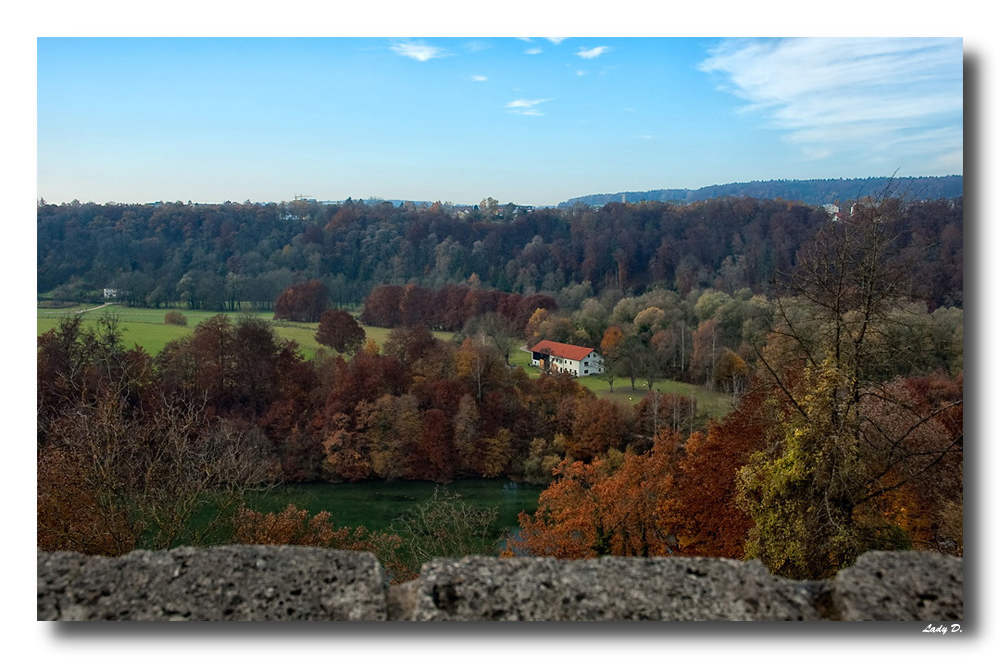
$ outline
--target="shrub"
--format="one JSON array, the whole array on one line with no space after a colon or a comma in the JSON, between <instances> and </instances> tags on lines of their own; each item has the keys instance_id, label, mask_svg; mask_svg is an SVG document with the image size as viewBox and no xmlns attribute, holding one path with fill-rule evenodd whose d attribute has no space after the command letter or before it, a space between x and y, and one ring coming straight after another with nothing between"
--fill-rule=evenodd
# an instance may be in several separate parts
<instances>
[{"instance_id":1,"label":"shrub","mask_svg":"<svg viewBox=\"0 0 1000 658\"><path fill-rule=\"evenodd\" d=\"M163 323L180 326L187 326L188 322L185 315L177 311L170 311L165 314Z\"/></svg>"}]
</instances>

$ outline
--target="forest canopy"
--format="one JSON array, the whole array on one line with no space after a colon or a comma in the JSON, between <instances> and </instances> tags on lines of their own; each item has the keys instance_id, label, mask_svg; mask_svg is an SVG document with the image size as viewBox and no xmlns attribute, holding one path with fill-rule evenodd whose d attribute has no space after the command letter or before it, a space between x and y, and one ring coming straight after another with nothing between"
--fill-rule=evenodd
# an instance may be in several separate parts
<instances>
[{"instance_id":1,"label":"forest canopy","mask_svg":"<svg viewBox=\"0 0 1000 658\"><path fill-rule=\"evenodd\" d=\"M585 284L596 294L610 289L638 294L658 284L684 295L695 289L713 288L730 294L743 288L768 295L776 273L790 271L800 250L831 217L825 209L783 201L730 197L682 205L657 202L609 203L598 209L581 205L566 209L526 209L509 205L486 210L451 206L352 202L325 205L316 202L195 204L39 204L37 211L37 287L57 300L97 300L105 288L116 289L120 303L153 307L180 302L193 309L235 310L247 304L270 311L281 293L292 285L316 280L327 288L334 306L360 303L375 286L417 284L435 290L454 283L522 294L552 293ZM908 203L901 224L901 247L917 255L919 268L912 293L933 308L962 305L963 204L960 198Z\"/></svg>"}]
</instances>

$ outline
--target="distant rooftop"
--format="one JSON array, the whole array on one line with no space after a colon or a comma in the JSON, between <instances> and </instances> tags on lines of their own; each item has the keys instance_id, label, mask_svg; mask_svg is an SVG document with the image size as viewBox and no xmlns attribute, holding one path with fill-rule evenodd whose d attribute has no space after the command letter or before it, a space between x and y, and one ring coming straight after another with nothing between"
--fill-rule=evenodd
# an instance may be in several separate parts
<instances>
[{"instance_id":1,"label":"distant rooftop","mask_svg":"<svg viewBox=\"0 0 1000 658\"><path fill-rule=\"evenodd\" d=\"M581 361L588 355L594 351L592 348L561 343L548 340L543 340L530 349L535 353L543 353L558 357L577 361Z\"/></svg>"}]
</instances>

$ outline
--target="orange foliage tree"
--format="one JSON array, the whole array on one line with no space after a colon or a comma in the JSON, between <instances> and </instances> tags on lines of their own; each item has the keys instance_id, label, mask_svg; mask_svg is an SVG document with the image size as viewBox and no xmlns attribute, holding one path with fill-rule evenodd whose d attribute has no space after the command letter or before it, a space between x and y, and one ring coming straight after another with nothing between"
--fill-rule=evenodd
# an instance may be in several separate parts
<instances>
[{"instance_id":1,"label":"orange foliage tree","mask_svg":"<svg viewBox=\"0 0 1000 658\"><path fill-rule=\"evenodd\" d=\"M611 452L589 464L565 460L555 469L556 480L539 496L539 507L533 515L522 513L519 518L521 530L518 536L509 540L503 555L530 555L577 559L597 557L603 555L643 556L669 555L675 551L673 532L664 513L664 503L673 488L673 470L676 464L678 435L662 434L655 438L653 448L645 454Z\"/></svg>"},{"instance_id":2,"label":"orange foliage tree","mask_svg":"<svg viewBox=\"0 0 1000 658\"><path fill-rule=\"evenodd\" d=\"M765 392L757 390L748 394L737 409L720 422L711 424L706 434L694 433L684 444L685 456L678 464L674 492L665 502L663 514L677 534L679 552L686 555L743 558L746 535L753 523L749 515L736 504L738 474L751 454L764 444L765 421L761 412Z\"/></svg>"},{"instance_id":3,"label":"orange foliage tree","mask_svg":"<svg viewBox=\"0 0 1000 658\"><path fill-rule=\"evenodd\" d=\"M599 398L584 404L577 404L572 433L567 445L572 459L588 460L607 451L611 448L621 449L631 434L633 422L633 414L631 408L604 398Z\"/></svg>"},{"instance_id":4,"label":"orange foliage tree","mask_svg":"<svg viewBox=\"0 0 1000 658\"><path fill-rule=\"evenodd\" d=\"M398 535L370 531L364 527L336 527L330 520L330 512L323 511L311 516L307 510L301 510L290 503L282 512L264 513L242 508L236 513L233 538L236 543L258 545L288 545L311 546L344 550L372 552L377 556L392 580L398 582L415 578L417 573L400 561L398 554L402 541Z\"/></svg>"}]
</instances>

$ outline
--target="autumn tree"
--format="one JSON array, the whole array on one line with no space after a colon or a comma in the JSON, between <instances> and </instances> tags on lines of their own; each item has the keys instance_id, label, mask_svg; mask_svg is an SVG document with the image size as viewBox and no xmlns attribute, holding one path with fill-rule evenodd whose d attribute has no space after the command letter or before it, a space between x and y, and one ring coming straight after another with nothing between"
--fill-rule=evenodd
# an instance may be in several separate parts
<instances>
[{"instance_id":1,"label":"autumn tree","mask_svg":"<svg viewBox=\"0 0 1000 658\"><path fill-rule=\"evenodd\" d=\"M508 541L504 555L529 555L576 559L595 558L603 555L650 556L668 555L674 552L673 531L663 514L663 504L673 487L672 472L676 462L676 435L657 436L651 451L645 454L611 452L591 463L563 461L556 469L554 482L539 495L539 505L535 514L519 514L520 533Z\"/></svg>"},{"instance_id":2,"label":"autumn tree","mask_svg":"<svg viewBox=\"0 0 1000 658\"><path fill-rule=\"evenodd\" d=\"M573 426L572 436L567 439L567 448L570 455L576 460L589 460L604 453L611 448L621 449L630 436L633 421L631 408L605 398L598 398L586 404L578 405Z\"/></svg>"},{"instance_id":3,"label":"autumn tree","mask_svg":"<svg viewBox=\"0 0 1000 658\"><path fill-rule=\"evenodd\" d=\"M600 351L604 369L600 376L601 379L608 381L609 385L609 390L613 393L613 385L617 375L619 358L618 347L624 338L624 334L618 326L611 326L606 329L602 338L600 346Z\"/></svg>"},{"instance_id":4,"label":"autumn tree","mask_svg":"<svg viewBox=\"0 0 1000 658\"><path fill-rule=\"evenodd\" d=\"M713 377L722 347L718 325L718 321L714 319L709 319L701 322L692 337L693 350L689 367L693 379L700 383L707 383L709 387L713 387L715 382Z\"/></svg>"},{"instance_id":5,"label":"autumn tree","mask_svg":"<svg viewBox=\"0 0 1000 658\"><path fill-rule=\"evenodd\" d=\"M276 474L266 443L258 429L228 421L210 422L204 414L204 405L161 398L156 408L136 415L120 396L108 391L92 406L64 416L57 424L58 437L39 452L38 509L39 547L45 550L70 550L115 555L137 548L166 549L181 543L202 544L244 500L248 488L268 483Z\"/></svg>"},{"instance_id":6,"label":"autumn tree","mask_svg":"<svg viewBox=\"0 0 1000 658\"><path fill-rule=\"evenodd\" d=\"M426 326L432 323L434 313L433 302L433 291L410 283L403 288L398 304L399 317L398 321L400 325L407 327Z\"/></svg>"},{"instance_id":7,"label":"autumn tree","mask_svg":"<svg viewBox=\"0 0 1000 658\"><path fill-rule=\"evenodd\" d=\"M748 386L750 371L749 367L743 359L729 348L725 348L717 360L713 376L716 389L731 394L732 400L736 402Z\"/></svg>"},{"instance_id":8,"label":"autumn tree","mask_svg":"<svg viewBox=\"0 0 1000 658\"><path fill-rule=\"evenodd\" d=\"M329 512L322 511L312 515L307 511L290 504L280 512L263 513L243 507L235 514L233 537L235 543L251 545L285 545L312 546L342 550L373 552L385 568L392 582L402 582L416 577L419 566L415 569L403 562L399 551L404 541L397 535L372 531L362 526L352 527L338 527L333 523Z\"/></svg>"},{"instance_id":9,"label":"autumn tree","mask_svg":"<svg viewBox=\"0 0 1000 658\"><path fill-rule=\"evenodd\" d=\"M537 437L531 441L529 452L522 467L523 477L528 482L547 486L553 479L555 470L564 458L566 451L566 440L564 435L557 433L553 438Z\"/></svg>"},{"instance_id":10,"label":"autumn tree","mask_svg":"<svg viewBox=\"0 0 1000 658\"><path fill-rule=\"evenodd\" d=\"M683 455L677 466L673 490L664 503L663 512L666 522L674 529L680 554L741 559L753 520L739 504L737 494L740 471L752 454L764 447L766 427L774 420L765 404L766 390L760 389L749 393L742 399L742 404L720 421L710 423L706 431L692 433L683 444Z\"/></svg>"},{"instance_id":11,"label":"autumn tree","mask_svg":"<svg viewBox=\"0 0 1000 658\"><path fill-rule=\"evenodd\" d=\"M478 317L465 333L469 335L480 332L487 337L504 359L506 364L510 365L510 355L521 343L521 337L519 329L513 320L497 313L491 312Z\"/></svg>"},{"instance_id":12,"label":"autumn tree","mask_svg":"<svg viewBox=\"0 0 1000 658\"><path fill-rule=\"evenodd\" d=\"M466 394L461 398L453 419L454 429L454 442L456 453L458 472L463 475L479 475L483 470L483 457L479 439L479 427L480 415L474 399L471 394Z\"/></svg>"},{"instance_id":13,"label":"autumn tree","mask_svg":"<svg viewBox=\"0 0 1000 658\"><path fill-rule=\"evenodd\" d=\"M891 317L909 291L910 263L899 254L900 200L887 196L857 204L851 218L826 224L800 259L775 303L778 323L765 349L758 349L757 357L774 386L775 423L770 427L764 449L752 455L740 472L739 502L755 522L747 546L747 556L761 558L775 573L796 578L824 578L850 563L865 550L896 548L911 545L900 528L878 510L887 495L910 484L934 477L943 462L962 450L962 432L946 433L939 419L963 403L958 399L930 409L917 407L894 383L880 378L888 361L918 356L886 351L882 338Z\"/></svg>"},{"instance_id":14,"label":"autumn tree","mask_svg":"<svg viewBox=\"0 0 1000 658\"><path fill-rule=\"evenodd\" d=\"M486 390L497 383L506 374L504 366L500 361L498 353L492 346L467 338L455 355L455 361L456 375L467 380L475 392L477 401L481 402Z\"/></svg>"},{"instance_id":15,"label":"autumn tree","mask_svg":"<svg viewBox=\"0 0 1000 658\"><path fill-rule=\"evenodd\" d=\"M506 428L500 428L495 433L484 440L481 448L483 452L481 477L491 478L497 477L506 472L514 457L513 440L512 432Z\"/></svg>"},{"instance_id":16,"label":"autumn tree","mask_svg":"<svg viewBox=\"0 0 1000 658\"><path fill-rule=\"evenodd\" d=\"M423 434L423 415L419 410L416 398L408 394L400 396L384 395L373 403L359 405L357 425L363 430L366 445L365 452L370 455L372 472L381 479L392 480L411 476L407 456L416 451L418 438Z\"/></svg>"},{"instance_id":17,"label":"autumn tree","mask_svg":"<svg viewBox=\"0 0 1000 658\"><path fill-rule=\"evenodd\" d=\"M530 316L524 331L524 335L529 348L538 343L541 339L541 326L549 316L549 312L543 308L538 308Z\"/></svg>"},{"instance_id":18,"label":"autumn tree","mask_svg":"<svg viewBox=\"0 0 1000 658\"><path fill-rule=\"evenodd\" d=\"M400 321L400 303L403 293L403 287L392 285L381 285L375 287L366 299L363 311L360 316L360 321L366 325L388 328L396 327Z\"/></svg>"},{"instance_id":19,"label":"autumn tree","mask_svg":"<svg viewBox=\"0 0 1000 658\"><path fill-rule=\"evenodd\" d=\"M301 322L318 322L324 312L330 307L329 290L323 283L315 279L302 283L294 284L283 291L274 302L274 319L280 319Z\"/></svg>"},{"instance_id":20,"label":"autumn tree","mask_svg":"<svg viewBox=\"0 0 1000 658\"><path fill-rule=\"evenodd\" d=\"M617 345L614 351L615 355L613 361L615 372L617 376L629 379L631 388L634 392L636 379L643 375L645 365L644 360L649 350L638 335L630 334L624 337Z\"/></svg>"},{"instance_id":21,"label":"autumn tree","mask_svg":"<svg viewBox=\"0 0 1000 658\"><path fill-rule=\"evenodd\" d=\"M637 331L644 334L652 335L661 325L665 317L665 313L662 309L655 307L649 307L637 314L633 320L633 324Z\"/></svg>"},{"instance_id":22,"label":"autumn tree","mask_svg":"<svg viewBox=\"0 0 1000 658\"><path fill-rule=\"evenodd\" d=\"M331 347L340 353L352 354L359 349L364 342L366 337L365 331L351 315L344 310L325 310L320 317L319 324L316 334L316 340L321 344Z\"/></svg>"},{"instance_id":23,"label":"autumn tree","mask_svg":"<svg viewBox=\"0 0 1000 658\"><path fill-rule=\"evenodd\" d=\"M408 466L409 476L418 479L446 483L453 479L456 462L456 452L452 425L444 411L434 408L423 413L423 429L417 441L416 450L408 456Z\"/></svg>"}]
</instances>

